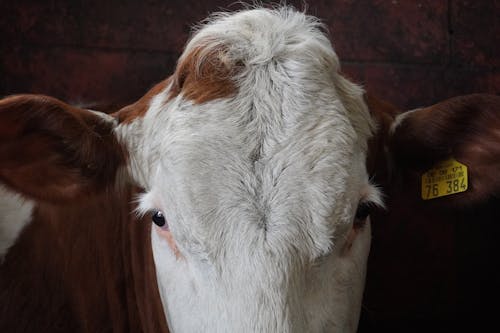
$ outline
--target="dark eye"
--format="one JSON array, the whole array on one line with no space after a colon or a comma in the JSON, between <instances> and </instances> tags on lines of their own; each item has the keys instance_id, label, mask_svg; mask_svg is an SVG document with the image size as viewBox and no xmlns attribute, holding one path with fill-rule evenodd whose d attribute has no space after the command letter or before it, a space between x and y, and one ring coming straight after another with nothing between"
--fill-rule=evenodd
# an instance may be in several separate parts
<instances>
[{"instance_id":1,"label":"dark eye","mask_svg":"<svg viewBox=\"0 0 500 333\"><path fill-rule=\"evenodd\" d=\"M164 227L166 224L166 220L162 212L158 210L153 213L152 218L153 223L160 227Z\"/></svg>"},{"instance_id":2,"label":"dark eye","mask_svg":"<svg viewBox=\"0 0 500 333\"><path fill-rule=\"evenodd\" d=\"M360 202L358 205L355 217L354 226L357 227L362 227L370 214L372 205L368 202Z\"/></svg>"}]
</instances>

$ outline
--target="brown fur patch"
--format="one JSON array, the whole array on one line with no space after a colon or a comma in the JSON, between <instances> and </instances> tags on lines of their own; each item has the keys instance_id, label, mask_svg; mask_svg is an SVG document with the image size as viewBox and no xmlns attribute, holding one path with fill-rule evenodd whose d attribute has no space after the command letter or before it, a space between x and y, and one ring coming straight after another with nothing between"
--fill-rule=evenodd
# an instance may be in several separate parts
<instances>
[{"instance_id":1,"label":"brown fur patch","mask_svg":"<svg viewBox=\"0 0 500 333\"><path fill-rule=\"evenodd\" d=\"M129 189L123 189L122 193L112 192L99 192L85 200L71 201L61 205L40 203L35 211L33 219L7 254L4 262L0 267L0 332L116 332L167 333L168 329L157 285L156 273L150 242L151 220L138 221L133 218L131 201L135 194Z\"/></svg>"},{"instance_id":2,"label":"brown fur patch","mask_svg":"<svg viewBox=\"0 0 500 333\"><path fill-rule=\"evenodd\" d=\"M168 94L166 101L167 102L181 94L187 99L191 100L196 104L204 103L215 99L229 97L233 95L238 91L233 79L241 68L241 64L236 64L231 61L227 55L227 50L223 47L207 51L206 46L202 45L195 48L188 54L184 58L180 59L175 72L172 76L157 84L140 99L136 102L123 108L111 115L118 119L118 123L129 123L139 117L143 117L147 111L153 98L164 90L172 82L172 86Z\"/></svg>"},{"instance_id":3,"label":"brown fur patch","mask_svg":"<svg viewBox=\"0 0 500 333\"><path fill-rule=\"evenodd\" d=\"M20 95L6 98L0 101L0 181L16 191L33 198L53 201L66 200L82 194L89 194L114 184L119 167L125 164L126 156L113 133L113 124L107 122L99 116L86 110L76 108L50 97L38 95Z\"/></svg>"},{"instance_id":4,"label":"brown fur patch","mask_svg":"<svg viewBox=\"0 0 500 333\"><path fill-rule=\"evenodd\" d=\"M389 136L389 132L391 125L395 118L401 111L391 104L368 93L365 96L365 100L368 106L371 115L376 123L376 134L370 139L368 144L367 169L370 176L375 176L375 183L384 183L389 178L388 169L388 157L385 150L387 149Z\"/></svg>"},{"instance_id":5,"label":"brown fur patch","mask_svg":"<svg viewBox=\"0 0 500 333\"><path fill-rule=\"evenodd\" d=\"M220 98L229 97L233 95L238 91L233 79L241 67L241 64L234 63L227 55L227 50L223 47L216 49L207 50L205 45L201 45L196 47L178 63L174 76L174 83L168 99L170 99L182 93L183 96L197 104L203 103Z\"/></svg>"},{"instance_id":6,"label":"brown fur patch","mask_svg":"<svg viewBox=\"0 0 500 333\"><path fill-rule=\"evenodd\" d=\"M143 117L147 111L153 98L164 90L172 81L172 77L170 77L157 84L151 89L142 97L136 102L130 105L124 107L118 111L112 114L118 121L119 123L123 123L127 124L139 117Z\"/></svg>"}]
</instances>

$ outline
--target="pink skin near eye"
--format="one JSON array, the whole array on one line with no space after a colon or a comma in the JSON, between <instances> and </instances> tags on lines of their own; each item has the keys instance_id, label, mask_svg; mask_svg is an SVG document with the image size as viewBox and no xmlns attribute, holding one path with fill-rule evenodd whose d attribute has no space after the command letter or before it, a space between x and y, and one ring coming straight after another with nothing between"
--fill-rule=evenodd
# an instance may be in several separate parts
<instances>
[{"instance_id":1,"label":"pink skin near eye","mask_svg":"<svg viewBox=\"0 0 500 333\"><path fill-rule=\"evenodd\" d=\"M177 247L174 239L170 231L168 222L161 211L156 211L153 216L152 219L155 224L155 229L159 236L166 240L169 246L174 253L177 258L181 258L182 257Z\"/></svg>"}]
</instances>

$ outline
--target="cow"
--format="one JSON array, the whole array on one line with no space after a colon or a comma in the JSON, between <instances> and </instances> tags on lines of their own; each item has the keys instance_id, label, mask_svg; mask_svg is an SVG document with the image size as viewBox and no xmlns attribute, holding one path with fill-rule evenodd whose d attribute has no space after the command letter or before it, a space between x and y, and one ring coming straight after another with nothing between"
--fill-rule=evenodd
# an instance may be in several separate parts
<instances>
[{"instance_id":1,"label":"cow","mask_svg":"<svg viewBox=\"0 0 500 333\"><path fill-rule=\"evenodd\" d=\"M403 169L415 174L450 156L467 163L483 158L481 141L439 140L464 129L470 120L480 131L485 125L492 140L499 132L488 124L498 120L498 97L478 95L401 115L364 95L363 89L342 76L338 58L319 20L289 8L257 9L213 15L189 40L172 76L157 84L143 98L111 115L75 107L48 96L21 95L4 98L0 103L0 250L5 262L0 266L0 329L4 331L231 332L356 332L358 324L371 239L370 212L385 203L376 182L388 189ZM479 164L470 164L470 184L464 198L477 201L491 194L496 183L480 179ZM435 200L458 200L451 196Z\"/></svg>"}]
</instances>

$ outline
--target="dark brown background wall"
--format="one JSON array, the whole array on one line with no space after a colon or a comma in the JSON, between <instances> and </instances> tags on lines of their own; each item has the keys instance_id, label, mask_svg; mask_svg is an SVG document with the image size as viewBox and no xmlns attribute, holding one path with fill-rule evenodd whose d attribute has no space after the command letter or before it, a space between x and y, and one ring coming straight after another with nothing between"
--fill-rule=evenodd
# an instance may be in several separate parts
<instances>
[{"instance_id":1,"label":"dark brown background wall","mask_svg":"<svg viewBox=\"0 0 500 333\"><path fill-rule=\"evenodd\" d=\"M233 0L174 0L122 1L84 0L14 1L0 0L0 45L0 95L28 92L48 94L73 103L102 104L112 103L121 104L134 101L156 82L170 74L189 34L191 26L212 12L222 9L238 9ZM365 85L366 89L404 108L423 106L454 95L476 92L498 93L500 89L499 27L500 1L424 0L420 1L382 0L363 1L347 0L308 0L308 12L321 18L329 27L332 41L343 63L344 71L354 80ZM288 2L302 8L302 0Z\"/></svg>"}]
</instances>

